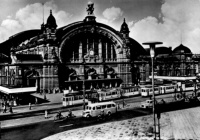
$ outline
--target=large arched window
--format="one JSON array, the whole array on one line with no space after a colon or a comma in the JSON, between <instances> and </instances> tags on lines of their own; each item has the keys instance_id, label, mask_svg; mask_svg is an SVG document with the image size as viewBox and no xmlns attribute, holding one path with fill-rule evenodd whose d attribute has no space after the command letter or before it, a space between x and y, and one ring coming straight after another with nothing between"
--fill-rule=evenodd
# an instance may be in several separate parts
<instances>
[{"instance_id":1,"label":"large arched window","mask_svg":"<svg viewBox=\"0 0 200 140\"><path fill-rule=\"evenodd\" d=\"M64 47L61 53L61 58L63 62L68 62L77 61L81 59L86 55L92 50L94 51L94 55L98 56L99 59L103 58L107 60L111 60L116 59L116 53L114 43L106 37L102 35L98 34L84 33L79 33L81 34L74 35L71 39L66 42Z\"/></svg>"}]
</instances>

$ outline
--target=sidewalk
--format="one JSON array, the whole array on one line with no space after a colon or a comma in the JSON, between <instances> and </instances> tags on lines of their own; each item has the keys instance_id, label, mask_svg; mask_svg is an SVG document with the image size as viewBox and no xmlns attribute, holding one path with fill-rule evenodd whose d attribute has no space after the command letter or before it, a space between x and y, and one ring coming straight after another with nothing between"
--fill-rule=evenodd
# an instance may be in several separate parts
<instances>
[{"instance_id":1,"label":"sidewalk","mask_svg":"<svg viewBox=\"0 0 200 140\"><path fill-rule=\"evenodd\" d=\"M1 128L5 129L8 128L21 126L29 124L37 123L51 120L53 121L55 116L56 116L56 113L48 114L48 118L46 120L45 117L45 113L44 111L43 115L35 116L28 117L19 119L20 118L16 119L6 120L1 122ZM75 110L77 111L73 111L73 113L76 117L80 117L82 114L82 110ZM68 114L68 112L62 112L63 117L64 116L67 116Z\"/></svg>"},{"instance_id":2,"label":"sidewalk","mask_svg":"<svg viewBox=\"0 0 200 140\"><path fill-rule=\"evenodd\" d=\"M28 124L41 122L45 121L54 120L54 116L56 116L56 113L49 113L48 115L48 119L45 119L45 109L42 109L42 114L36 116L32 116L23 118L19 118L7 120L1 121L1 128L5 128L3 129L14 127L26 125ZM136 103L131 103L133 104L129 104L129 106L125 106L124 109L122 104L120 104L120 107L119 112L120 110L123 111L121 110L132 108L138 106L138 104ZM73 114L77 117L81 117L82 115L83 110L73 110ZM42 108L40 108L36 106L34 106L32 110L28 110L28 108L24 108L23 110L26 113L34 111L41 109ZM63 116L67 116L68 115L68 111L62 111L62 114ZM53 108L50 106L44 106L44 108L50 108L48 109L52 108L51 109ZM21 108L20 110L19 108L18 113L21 112L22 112ZM60 106L61 109L62 105L61 104L56 106L60 107L58 106ZM56 105L51 105L54 106ZM68 110L67 108L66 110ZM15 111L17 111L16 109Z\"/></svg>"},{"instance_id":3,"label":"sidewalk","mask_svg":"<svg viewBox=\"0 0 200 140\"><path fill-rule=\"evenodd\" d=\"M56 94L46 94L46 97L49 102L48 103L36 104L31 104L31 110L29 109L29 105L17 106L13 107L13 114L12 114L9 112L9 108L7 108L7 112L5 113L4 114L2 110L0 113L0 116L4 116L19 114L19 113L32 112L39 110L44 110L52 108L58 108L62 107L62 93L58 93ZM37 93L33 94L32 95L39 98L43 98L44 96L45 95L35 94Z\"/></svg>"}]
</instances>

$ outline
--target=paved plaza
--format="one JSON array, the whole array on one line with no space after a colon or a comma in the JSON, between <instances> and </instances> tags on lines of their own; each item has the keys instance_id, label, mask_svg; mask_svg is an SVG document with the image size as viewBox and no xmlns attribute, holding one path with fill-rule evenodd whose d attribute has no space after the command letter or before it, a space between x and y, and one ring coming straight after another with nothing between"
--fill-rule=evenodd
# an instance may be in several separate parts
<instances>
[{"instance_id":1,"label":"paved plaza","mask_svg":"<svg viewBox=\"0 0 200 140\"><path fill-rule=\"evenodd\" d=\"M142 139L144 140L149 139L153 139L153 130L152 132L153 121L152 114L147 116L138 117L130 119L97 125L81 128L59 133L48 137L43 139L44 140L91 140L89 139L96 140L127 140L125 139L133 140L138 139L138 140ZM195 107L193 108L185 109L174 111L163 113L162 112L160 122L161 126L161 139L200 139L200 107ZM24 118L1 121L1 127L6 128L16 126L21 126L32 123L37 123L43 121L53 120L53 116L56 114L49 114L49 118L44 120L44 115L36 116L32 116ZM57 108L62 106L61 101L62 94L54 94L50 95L46 95L49 100L49 104L42 106L42 108L38 105L33 105L32 110L29 110L28 106L18 106L13 109L15 114L23 112L28 112L48 108L53 106ZM81 116L82 112L81 110L77 110L72 112L77 116ZM130 103L129 109L136 106L135 104L131 105ZM9 115L9 113L1 113L1 115ZM55 104L52 106L48 106L54 103L58 103L60 104ZM67 115L66 111L63 115Z\"/></svg>"},{"instance_id":2,"label":"paved plaza","mask_svg":"<svg viewBox=\"0 0 200 140\"><path fill-rule=\"evenodd\" d=\"M131 119L120 121L108 123L76 129L68 131L53 135L43 139L44 140L144 140L153 139L153 134L151 129L150 129L153 124L153 119L152 115L148 115L148 116L139 117ZM186 139L199 140L200 138L200 107L196 107L194 108L186 109L163 113L162 114L160 121L161 125L161 139L165 140L174 139Z\"/></svg>"}]
</instances>

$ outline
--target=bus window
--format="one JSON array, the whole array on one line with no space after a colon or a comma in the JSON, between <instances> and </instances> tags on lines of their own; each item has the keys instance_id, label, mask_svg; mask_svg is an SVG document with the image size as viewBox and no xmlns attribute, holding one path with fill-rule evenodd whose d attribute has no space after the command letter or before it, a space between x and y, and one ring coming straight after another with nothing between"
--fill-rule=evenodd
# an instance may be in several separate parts
<instances>
[{"instance_id":1,"label":"bus window","mask_svg":"<svg viewBox=\"0 0 200 140\"><path fill-rule=\"evenodd\" d=\"M88 110L89 110L93 109L89 106L86 106L87 111Z\"/></svg>"},{"instance_id":2,"label":"bus window","mask_svg":"<svg viewBox=\"0 0 200 140\"><path fill-rule=\"evenodd\" d=\"M108 103L107 108L111 108L111 104L109 104Z\"/></svg>"},{"instance_id":3,"label":"bus window","mask_svg":"<svg viewBox=\"0 0 200 140\"><path fill-rule=\"evenodd\" d=\"M106 93L107 97L108 96L112 94L109 92Z\"/></svg>"},{"instance_id":4,"label":"bus window","mask_svg":"<svg viewBox=\"0 0 200 140\"><path fill-rule=\"evenodd\" d=\"M97 110L101 109L101 106L96 106L96 108Z\"/></svg>"},{"instance_id":5,"label":"bus window","mask_svg":"<svg viewBox=\"0 0 200 140\"><path fill-rule=\"evenodd\" d=\"M115 104L112 104L112 107L116 107Z\"/></svg>"},{"instance_id":6,"label":"bus window","mask_svg":"<svg viewBox=\"0 0 200 140\"><path fill-rule=\"evenodd\" d=\"M116 93L117 92L112 92L112 95L115 95Z\"/></svg>"},{"instance_id":7,"label":"bus window","mask_svg":"<svg viewBox=\"0 0 200 140\"><path fill-rule=\"evenodd\" d=\"M95 107L93 107L93 110L95 110Z\"/></svg>"},{"instance_id":8,"label":"bus window","mask_svg":"<svg viewBox=\"0 0 200 140\"><path fill-rule=\"evenodd\" d=\"M105 109L106 107L106 105L102 105L102 109Z\"/></svg>"}]
</instances>

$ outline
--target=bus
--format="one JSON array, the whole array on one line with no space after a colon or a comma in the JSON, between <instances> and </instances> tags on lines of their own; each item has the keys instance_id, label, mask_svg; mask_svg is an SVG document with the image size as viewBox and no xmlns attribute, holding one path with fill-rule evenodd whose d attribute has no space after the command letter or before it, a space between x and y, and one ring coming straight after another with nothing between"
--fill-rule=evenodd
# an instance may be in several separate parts
<instances>
[{"instance_id":1,"label":"bus","mask_svg":"<svg viewBox=\"0 0 200 140\"><path fill-rule=\"evenodd\" d=\"M115 104L112 100L111 102L106 102L96 103L90 104L86 106L86 110L82 112L84 113L82 115L84 118L97 117L100 115L101 115L102 111L104 111L104 115L111 116L111 114L113 114L117 112L117 108L116 103Z\"/></svg>"}]
</instances>

